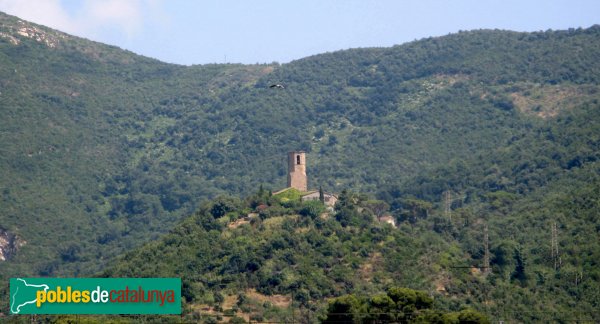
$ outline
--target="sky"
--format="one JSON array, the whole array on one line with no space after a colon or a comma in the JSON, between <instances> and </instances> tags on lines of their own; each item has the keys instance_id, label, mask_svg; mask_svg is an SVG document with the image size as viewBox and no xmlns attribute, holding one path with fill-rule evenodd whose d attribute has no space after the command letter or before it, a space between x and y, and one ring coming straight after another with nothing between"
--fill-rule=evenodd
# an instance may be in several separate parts
<instances>
[{"instance_id":1,"label":"sky","mask_svg":"<svg viewBox=\"0 0 600 324\"><path fill-rule=\"evenodd\" d=\"M123 48L142 55L177 64L240 63L246 64L279 62L284 63L312 55L350 48L369 47L387 47L431 36L442 36L462 30L483 29L503 29L519 31L533 31L587 27L600 23L600 0L358 0L113 0L0 0L0 11L74 35Z\"/></svg>"}]
</instances>

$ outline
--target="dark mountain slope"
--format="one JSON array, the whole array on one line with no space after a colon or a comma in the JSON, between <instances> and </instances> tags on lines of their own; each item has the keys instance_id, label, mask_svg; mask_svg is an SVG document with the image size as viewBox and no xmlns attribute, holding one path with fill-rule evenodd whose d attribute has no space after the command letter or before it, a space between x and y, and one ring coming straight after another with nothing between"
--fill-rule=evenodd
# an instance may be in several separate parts
<instances>
[{"instance_id":1,"label":"dark mountain slope","mask_svg":"<svg viewBox=\"0 0 600 324\"><path fill-rule=\"evenodd\" d=\"M18 267L8 272L51 274L59 264L68 263L76 265L68 271L77 274L80 262L86 262L93 268L101 267L104 258L163 231L179 217L164 212L157 192L151 209L143 210L146 214L118 219L110 213L120 197L127 197L130 189L125 185L118 187L110 185L128 173L128 166L136 163L141 148L131 144L133 137L168 128L172 119L157 116L152 112L163 103L187 95L202 96L218 86L222 91L256 78L262 68L238 66L218 66L184 67L166 64L115 48L70 36L2 14L0 36L0 106L3 118L0 122L2 148L0 173L2 180L1 225L27 242L11 262L1 266ZM113 241L126 236L130 239ZM134 203L127 206L135 210ZM193 210L189 205L186 212Z\"/></svg>"}]
</instances>

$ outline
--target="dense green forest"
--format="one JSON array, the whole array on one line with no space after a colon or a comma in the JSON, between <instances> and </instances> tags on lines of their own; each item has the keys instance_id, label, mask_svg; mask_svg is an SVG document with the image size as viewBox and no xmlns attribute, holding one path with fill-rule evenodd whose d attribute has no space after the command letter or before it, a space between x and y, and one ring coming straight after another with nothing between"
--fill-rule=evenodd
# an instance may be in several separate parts
<instances>
[{"instance_id":1,"label":"dense green forest","mask_svg":"<svg viewBox=\"0 0 600 324\"><path fill-rule=\"evenodd\" d=\"M235 316L247 320L290 321L291 317L339 320L338 315L359 322L384 320L454 322L451 317L460 315L514 321L590 321L598 319L598 252L596 238L599 227L587 228L589 223L597 224L598 183L585 185L585 179L569 180L571 184L576 183L585 187L561 196L556 193L567 184L561 180L548 186L554 197L545 199L549 192L544 191L517 202L515 196L503 191L486 197L486 201L455 209L452 218L429 202L413 198L401 200L397 209L364 194L342 191L334 211L329 211L318 201L303 202L278 195L271 197L264 189L245 199L222 197L203 203L197 212L160 240L128 253L101 274L108 277L155 276L180 276L183 282L184 316L189 319ZM396 286L419 290L432 300L422 309L400 304L381 295ZM551 224L560 223L558 264L554 263L551 250ZM392 212L398 222L397 227L377 221L377 216ZM486 225L490 228L488 242L489 264L484 259L486 246L484 235ZM573 219L546 216L549 208L555 213L570 214ZM579 196L580 204L564 198Z\"/></svg>"},{"instance_id":2,"label":"dense green forest","mask_svg":"<svg viewBox=\"0 0 600 324\"><path fill-rule=\"evenodd\" d=\"M112 47L77 38L0 13L0 234L8 232L19 240L0 263L2 280L12 275L51 276L81 276L107 271L125 275L183 275L190 305L219 304L219 290L209 284L228 277L222 298L240 285L263 297L302 291L316 304L305 303L295 296L293 302L325 317L325 298L357 293L382 294L391 286L413 288L440 295L435 300L440 311L459 312L467 306L492 317L526 320L598 319L600 303L599 237L600 147L600 27L527 33L493 30L468 31L386 48L355 49L312 56L285 64L175 66ZM225 195L243 197L254 194L261 183L273 190L285 187L287 150L306 150L310 187L340 193L344 190L363 193L356 202L359 216L346 219L335 211L328 220L307 217L301 206L275 206L260 224L230 229L224 224L206 225L207 211L199 202ZM376 199L384 201L399 225L397 230L377 223L360 203ZM228 198L239 217L253 210L252 203ZM355 277L358 268L376 255L371 278ZM487 255L491 271L482 275L455 266L483 265ZM130 260L114 261L115 256L132 249ZM286 89L269 89L272 83L284 84ZM150 262L137 274L138 264ZM484 232L490 241L486 254ZM319 262L327 263L327 274Z\"/></svg>"}]
</instances>

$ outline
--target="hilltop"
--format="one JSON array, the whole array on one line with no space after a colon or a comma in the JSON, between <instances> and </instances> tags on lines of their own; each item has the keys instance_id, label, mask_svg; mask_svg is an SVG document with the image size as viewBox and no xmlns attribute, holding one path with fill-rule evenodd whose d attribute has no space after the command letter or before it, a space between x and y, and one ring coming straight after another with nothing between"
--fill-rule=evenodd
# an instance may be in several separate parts
<instances>
[{"instance_id":1,"label":"hilltop","mask_svg":"<svg viewBox=\"0 0 600 324\"><path fill-rule=\"evenodd\" d=\"M403 286L425 290L424 295L437 295L436 308L447 311L458 311L462 309L459 302L450 303L442 293L447 283L440 270L449 274L453 264L469 264L469 260L459 253L446 254L453 243L431 235L417 235L424 228L404 225L399 228L377 221L377 207L380 202L363 195L345 191L341 193L335 211L328 211L320 201L301 202L299 198L285 193L271 196L264 189L243 200L232 197L221 197L203 204L195 215L188 218L162 239L125 255L101 275L109 277L148 276L179 276L183 277L184 314L190 317L236 315L247 319L277 321L288 321L295 316L324 317L329 298L348 294L355 294L362 297L378 293L394 286ZM423 246L428 246L431 263L424 266L420 261ZM436 292L434 282L441 286ZM438 262L441 256L447 260ZM302 315L304 311L313 315Z\"/></svg>"},{"instance_id":2,"label":"hilltop","mask_svg":"<svg viewBox=\"0 0 600 324\"><path fill-rule=\"evenodd\" d=\"M395 317L416 320L424 315L430 321L441 312L476 316L473 308L493 320L525 321L590 320L597 318L597 270L594 266L599 252L594 243L581 240L594 236L598 229L587 229L585 224L597 217L597 210L591 206L575 209L567 197L578 197L582 202L595 198L590 188L597 190L598 176L590 185L582 179L573 181L584 188L558 196L557 187L565 187L565 182L553 183L548 190L521 200L506 193L489 194L486 202L473 203L455 210L452 218L425 200L405 199L400 207L394 208L366 195L343 191L334 210L329 212L320 201L301 202L298 195L282 194L271 196L264 189L247 198L221 197L204 203L194 215L186 219L161 239L128 253L101 274L107 277L182 277L184 302L183 316L189 320L240 317L246 320L289 321L293 318L325 318L333 316L352 316L356 319ZM435 311L401 306L400 302L381 297L393 287L406 287L419 291ZM549 246L536 244L546 236L550 238L552 221L560 224L559 233L561 264L557 270ZM546 216L543 205L557 213L571 212L571 219ZM393 212L397 225L378 221L379 215ZM487 253L484 232L489 225ZM489 252L489 264L483 258ZM349 311L355 315L336 314ZM574 238L570 231L579 233ZM550 191L554 196L546 199Z\"/></svg>"}]
</instances>

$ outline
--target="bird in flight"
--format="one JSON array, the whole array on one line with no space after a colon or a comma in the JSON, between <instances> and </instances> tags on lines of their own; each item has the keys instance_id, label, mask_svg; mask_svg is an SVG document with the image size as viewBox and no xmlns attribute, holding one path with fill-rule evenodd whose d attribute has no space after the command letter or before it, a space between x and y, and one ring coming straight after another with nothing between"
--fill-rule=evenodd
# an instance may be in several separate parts
<instances>
[{"instance_id":1,"label":"bird in flight","mask_svg":"<svg viewBox=\"0 0 600 324\"><path fill-rule=\"evenodd\" d=\"M274 88L285 89L285 87L281 84L273 84L268 87L270 88Z\"/></svg>"}]
</instances>

